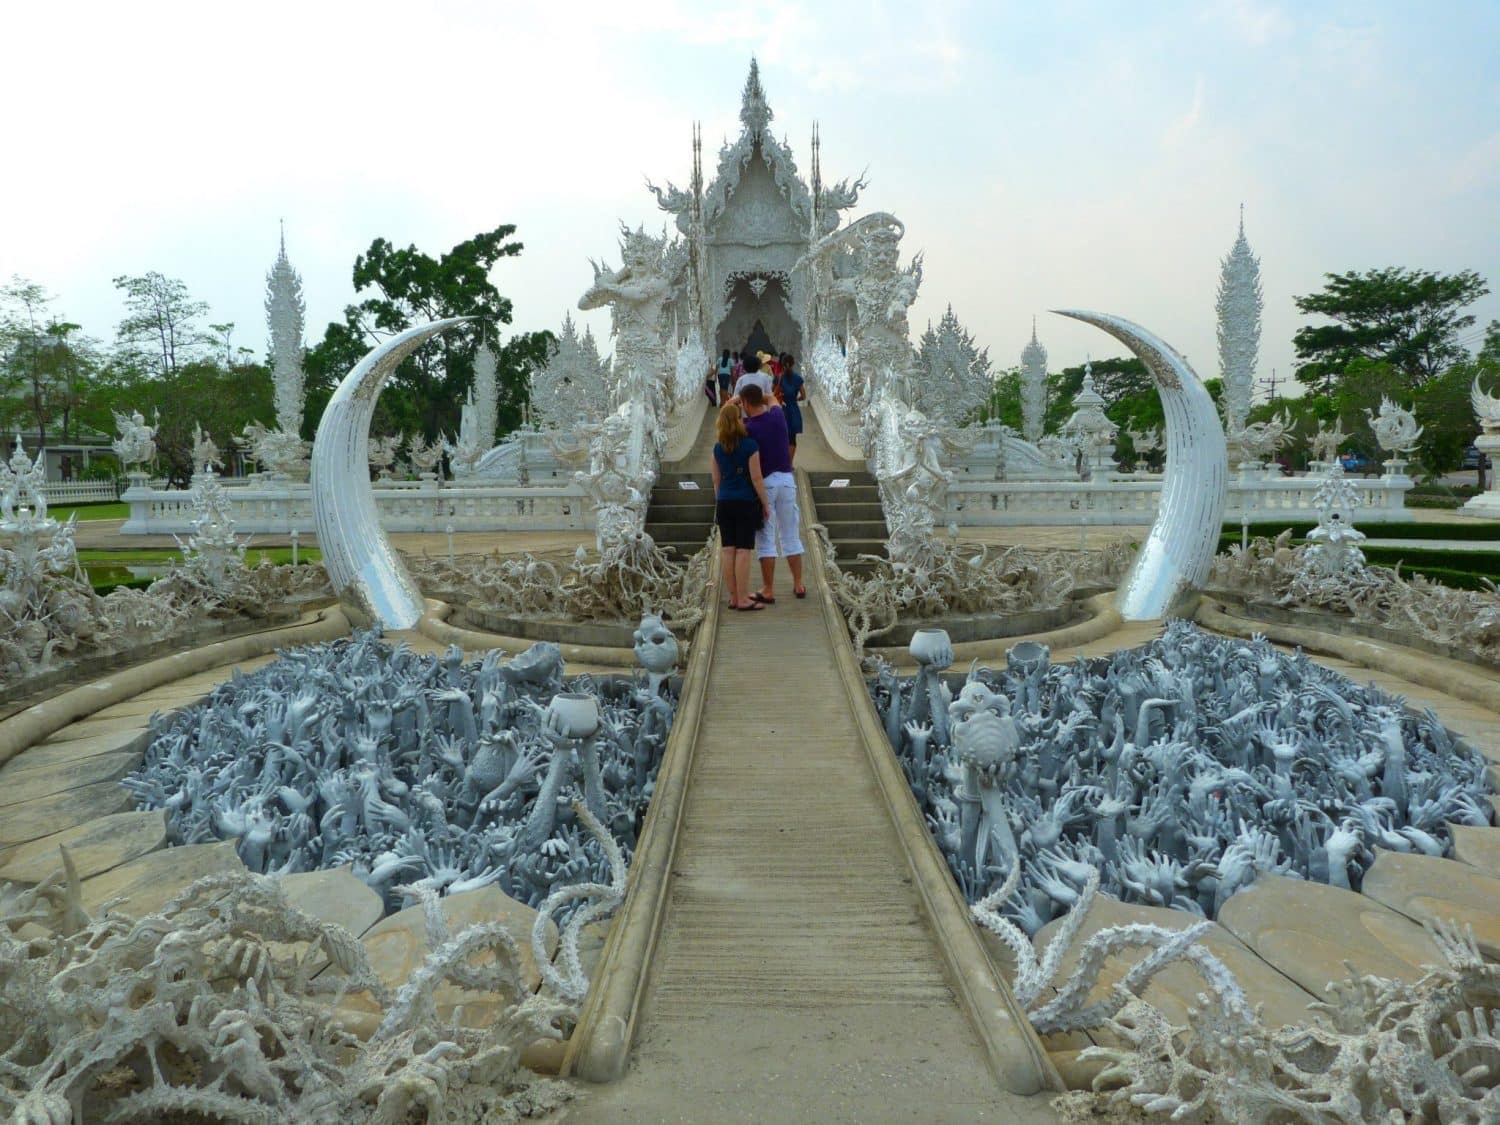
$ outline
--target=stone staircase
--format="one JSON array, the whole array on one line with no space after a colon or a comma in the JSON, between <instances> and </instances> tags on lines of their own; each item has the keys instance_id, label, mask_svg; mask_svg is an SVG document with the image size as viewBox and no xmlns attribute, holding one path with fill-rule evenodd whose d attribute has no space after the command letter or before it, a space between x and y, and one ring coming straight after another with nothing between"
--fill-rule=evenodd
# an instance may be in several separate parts
<instances>
[{"instance_id":1,"label":"stone staircase","mask_svg":"<svg viewBox=\"0 0 1500 1125\"><path fill-rule=\"evenodd\" d=\"M836 551L839 566L847 572L864 574L872 568L872 563L857 559L862 554L887 557L888 531L876 483L872 474L864 470L808 471L818 521L826 528ZM834 487L834 480L848 480L848 485Z\"/></svg>"},{"instance_id":2,"label":"stone staircase","mask_svg":"<svg viewBox=\"0 0 1500 1125\"><path fill-rule=\"evenodd\" d=\"M659 547L674 549L678 558L684 560L697 553L704 545L713 526L715 505L712 481L710 473L673 472L667 471L660 474L652 490L646 517L645 529ZM697 484L697 490L682 488L684 482Z\"/></svg>"}]
</instances>

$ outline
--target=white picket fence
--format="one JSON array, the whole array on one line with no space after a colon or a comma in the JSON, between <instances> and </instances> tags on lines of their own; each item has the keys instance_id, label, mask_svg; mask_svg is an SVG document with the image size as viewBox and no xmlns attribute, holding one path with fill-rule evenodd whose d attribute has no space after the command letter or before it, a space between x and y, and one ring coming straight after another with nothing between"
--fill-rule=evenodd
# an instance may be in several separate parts
<instances>
[{"instance_id":1,"label":"white picket fence","mask_svg":"<svg viewBox=\"0 0 1500 1125\"><path fill-rule=\"evenodd\" d=\"M43 485L43 492L49 505L59 505L80 504L96 502L114 502L118 497L116 483L112 480L90 480L86 481L46 481Z\"/></svg>"}]
</instances>

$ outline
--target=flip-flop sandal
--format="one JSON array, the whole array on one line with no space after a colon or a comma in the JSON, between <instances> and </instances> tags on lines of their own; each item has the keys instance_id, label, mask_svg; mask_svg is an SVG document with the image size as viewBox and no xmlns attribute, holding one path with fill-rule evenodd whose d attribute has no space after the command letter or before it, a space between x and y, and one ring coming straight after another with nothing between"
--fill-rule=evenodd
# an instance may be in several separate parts
<instances>
[{"instance_id":1,"label":"flip-flop sandal","mask_svg":"<svg viewBox=\"0 0 1500 1125\"><path fill-rule=\"evenodd\" d=\"M752 604L734 607L737 611L746 612L764 610L766 607L763 603L757 602L750 603Z\"/></svg>"},{"instance_id":2,"label":"flip-flop sandal","mask_svg":"<svg viewBox=\"0 0 1500 1125\"><path fill-rule=\"evenodd\" d=\"M805 599L807 595L807 592L805 588L794 590L794 596L799 599Z\"/></svg>"},{"instance_id":3,"label":"flip-flop sandal","mask_svg":"<svg viewBox=\"0 0 1500 1125\"><path fill-rule=\"evenodd\" d=\"M764 605L774 605L776 602L775 596L767 597L757 592L751 595L752 601Z\"/></svg>"}]
</instances>

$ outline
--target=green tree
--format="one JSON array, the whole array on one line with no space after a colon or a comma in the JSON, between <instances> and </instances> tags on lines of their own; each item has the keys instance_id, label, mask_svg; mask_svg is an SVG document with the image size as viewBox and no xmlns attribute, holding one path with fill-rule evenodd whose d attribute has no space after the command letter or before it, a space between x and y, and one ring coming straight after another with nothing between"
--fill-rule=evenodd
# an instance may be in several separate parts
<instances>
[{"instance_id":1,"label":"green tree","mask_svg":"<svg viewBox=\"0 0 1500 1125\"><path fill-rule=\"evenodd\" d=\"M1327 317L1335 323L1304 326L1297 331L1293 340L1301 365L1296 372L1298 380L1324 394L1332 393L1353 361L1360 359L1388 364L1403 376L1409 389L1419 388L1466 355L1459 336L1476 321L1462 309L1489 292L1487 282L1471 269L1451 275L1389 267L1360 273L1327 274L1323 291L1294 299L1300 313Z\"/></svg>"},{"instance_id":2,"label":"green tree","mask_svg":"<svg viewBox=\"0 0 1500 1125\"><path fill-rule=\"evenodd\" d=\"M55 299L40 285L16 276L9 285L0 288L0 426L35 428L43 445L47 444L49 432L56 425L64 442L76 433L75 414L100 363L96 342L81 334L79 325L58 319L50 310Z\"/></svg>"},{"instance_id":3,"label":"green tree","mask_svg":"<svg viewBox=\"0 0 1500 1125\"><path fill-rule=\"evenodd\" d=\"M354 263L353 282L356 294L370 294L345 310L345 321L330 323L321 341L307 352L308 406L304 432L310 435L335 386L374 345L416 324L459 315L476 318L449 331L405 361L393 375L379 401L377 426L434 439L441 433L457 434L461 405L473 379L474 360L480 346L488 341L497 354L498 414L501 434L518 425L528 392L530 372L546 360L550 332L521 333L497 345L497 328L512 321L512 304L488 279L498 259L519 255L523 244L509 240L516 227L505 224L459 244L436 259L411 246L401 250L379 237Z\"/></svg>"},{"instance_id":4,"label":"green tree","mask_svg":"<svg viewBox=\"0 0 1500 1125\"><path fill-rule=\"evenodd\" d=\"M116 329L117 351L156 365L159 374L168 377L176 375L180 365L197 358L210 339L197 326L197 320L208 312L208 304L191 298L184 283L153 271L139 276L120 276L113 279L113 285L124 293L128 314Z\"/></svg>"},{"instance_id":5,"label":"green tree","mask_svg":"<svg viewBox=\"0 0 1500 1125\"><path fill-rule=\"evenodd\" d=\"M185 488L193 470L191 456L195 423L211 436L226 457L246 425L274 415L273 384L268 366L258 363L223 364L216 357L183 362L169 375L159 375L152 367L127 354L108 366L93 404L107 417L112 410L138 409L157 425L158 466L171 483Z\"/></svg>"}]
</instances>

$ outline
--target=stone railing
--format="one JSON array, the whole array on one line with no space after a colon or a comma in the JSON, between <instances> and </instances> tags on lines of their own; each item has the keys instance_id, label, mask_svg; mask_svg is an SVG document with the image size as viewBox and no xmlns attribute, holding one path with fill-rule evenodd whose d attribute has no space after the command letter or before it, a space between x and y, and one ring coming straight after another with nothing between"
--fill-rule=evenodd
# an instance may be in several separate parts
<instances>
[{"instance_id":1,"label":"stone railing","mask_svg":"<svg viewBox=\"0 0 1500 1125\"><path fill-rule=\"evenodd\" d=\"M688 403L673 413L668 420L668 429L660 456L660 462L674 462L682 460L690 453L702 428L704 414L708 408L707 396L698 392Z\"/></svg>"},{"instance_id":2,"label":"stone railing","mask_svg":"<svg viewBox=\"0 0 1500 1125\"><path fill-rule=\"evenodd\" d=\"M864 462L865 454L860 441L858 420L839 409L822 393L811 393L809 397L809 402L822 430L824 437L834 454L846 460Z\"/></svg>"},{"instance_id":3,"label":"stone railing","mask_svg":"<svg viewBox=\"0 0 1500 1125\"><path fill-rule=\"evenodd\" d=\"M56 505L101 502L114 502L118 497L117 486L115 480L86 480L84 481L48 481L43 484L43 490L48 504Z\"/></svg>"},{"instance_id":4,"label":"stone railing","mask_svg":"<svg viewBox=\"0 0 1500 1125\"><path fill-rule=\"evenodd\" d=\"M443 532L450 524L455 531L552 530L582 531L592 529L593 518L583 491L575 484L513 485L440 485L435 481L401 482L376 482L373 491L383 527L391 531ZM271 482L225 488L237 532L255 534L311 533L314 528L310 485L302 482ZM122 534L167 534L191 531L192 492L133 485L121 498L130 505L130 516L121 529Z\"/></svg>"},{"instance_id":5,"label":"stone railing","mask_svg":"<svg viewBox=\"0 0 1500 1125\"><path fill-rule=\"evenodd\" d=\"M1148 524L1154 519L1161 491L1160 477L1145 476L1086 482L984 481L956 477L947 490L947 516L961 526L1044 525L1107 525ZM1305 476L1241 480L1238 475L1230 478L1225 519L1236 522L1247 512L1252 522L1283 517L1316 518L1314 496L1321 478ZM1411 520L1414 516L1404 506L1404 496L1411 483L1408 478L1383 478L1351 482L1362 503L1356 514L1359 520L1375 522Z\"/></svg>"}]
</instances>

